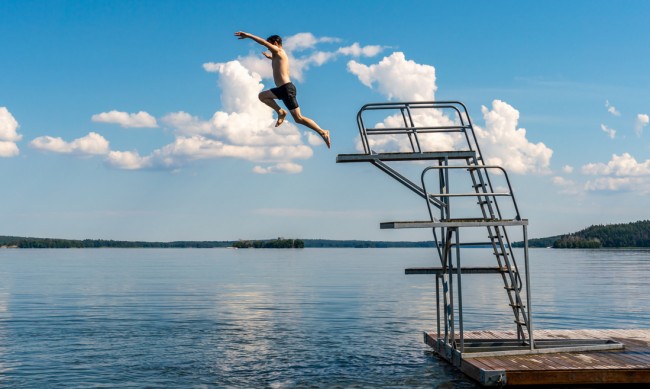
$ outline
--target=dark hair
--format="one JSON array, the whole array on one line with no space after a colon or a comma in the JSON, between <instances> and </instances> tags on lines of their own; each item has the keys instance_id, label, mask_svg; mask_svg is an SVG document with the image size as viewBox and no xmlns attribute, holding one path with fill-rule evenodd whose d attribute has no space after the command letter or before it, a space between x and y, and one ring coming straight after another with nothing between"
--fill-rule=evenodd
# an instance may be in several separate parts
<instances>
[{"instance_id":1,"label":"dark hair","mask_svg":"<svg viewBox=\"0 0 650 389\"><path fill-rule=\"evenodd\" d=\"M267 42L268 42L272 44L277 43L281 46L282 46L282 38L278 35L272 35L267 38Z\"/></svg>"}]
</instances>

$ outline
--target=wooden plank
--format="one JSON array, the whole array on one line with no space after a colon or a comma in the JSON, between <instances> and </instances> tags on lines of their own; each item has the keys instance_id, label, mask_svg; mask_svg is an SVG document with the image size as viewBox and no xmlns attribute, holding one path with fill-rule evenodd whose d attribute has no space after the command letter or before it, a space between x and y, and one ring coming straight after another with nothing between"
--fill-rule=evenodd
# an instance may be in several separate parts
<instances>
[{"instance_id":1,"label":"wooden plank","mask_svg":"<svg viewBox=\"0 0 650 389\"><path fill-rule=\"evenodd\" d=\"M505 371L507 385L583 385L606 384L635 384L650 383L650 329L636 329L634 330L536 330L535 335L538 340L587 339L611 339L623 343L626 348L620 351L602 351L558 352L554 353L466 358L461 361L460 369L473 379L479 381L483 378L492 376L491 385L495 385L495 375ZM516 339L515 331L491 331L469 331L464 333L466 341L497 339Z\"/></svg>"}]
</instances>

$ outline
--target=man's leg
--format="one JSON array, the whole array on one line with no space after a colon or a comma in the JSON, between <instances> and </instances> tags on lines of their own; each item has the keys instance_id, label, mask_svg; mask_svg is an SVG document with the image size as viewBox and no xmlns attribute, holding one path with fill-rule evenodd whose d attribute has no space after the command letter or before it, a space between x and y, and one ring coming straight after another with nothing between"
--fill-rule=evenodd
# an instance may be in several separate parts
<instances>
[{"instance_id":1,"label":"man's leg","mask_svg":"<svg viewBox=\"0 0 650 389\"><path fill-rule=\"evenodd\" d=\"M263 103L270 107L278 114L278 118L275 126L277 127L282 124L287 114L287 112L280 107L275 100L277 98L274 93L269 90L267 90L260 93L258 97Z\"/></svg>"},{"instance_id":2,"label":"man's leg","mask_svg":"<svg viewBox=\"0 0 650 389\"><path fill-rule=\"evenodd\" d=\"M290 111L295 122L303 125L317 132L322 138L326 144L329 149L330 147L330 138L329 131L321 129L316 122L309 118L301 115L300 109L299 107L291 110Z\"/></svg>"}]
</instances>

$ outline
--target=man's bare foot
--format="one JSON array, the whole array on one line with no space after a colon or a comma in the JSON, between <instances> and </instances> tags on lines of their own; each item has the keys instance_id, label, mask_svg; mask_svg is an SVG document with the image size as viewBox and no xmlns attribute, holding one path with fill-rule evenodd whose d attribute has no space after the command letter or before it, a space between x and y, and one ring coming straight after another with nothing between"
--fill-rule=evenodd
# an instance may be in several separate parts
<instances>
[{"instance_id":1,"label":"man's bare foot","mask_svg":"<svg viewBox=\"0 0 650 389\"><path fill-rule=\"evenodd\" d=\"M287 114L288 113L284 110L280 110L280 111L278 114L278 118L276 123L275 126L276 127L280 126L284 121Z\"/></svg>"},{"instance_id":2,"label":"man's bare foot","mask_svg":"<svg viewBox=\"0 0 650 389\"><path fill-rule=\"evenodd\" d=\"M329 150L331 145L330 136L330 132L327 130L323 130L323 134L319 134L327 145L327 146Z\"/></svg>"}]
</instances>

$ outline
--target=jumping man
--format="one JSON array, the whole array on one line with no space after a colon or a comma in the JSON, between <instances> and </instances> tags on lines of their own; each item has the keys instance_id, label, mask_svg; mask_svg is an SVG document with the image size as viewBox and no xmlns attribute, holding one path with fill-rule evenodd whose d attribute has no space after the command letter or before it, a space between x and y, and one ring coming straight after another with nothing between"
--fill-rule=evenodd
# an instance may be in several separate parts
<instances>
[{"instance_id":1,"label":"jumping man","mask_svg":"<svg viewBox=\"0 0 650 389\"><path fill-rule=\"evenodd\" d=\"M234 34L240 39L250 38L259 44L266 47L271 53L265 52L262 54L272 61L273 76L276 87L264 91L259 94L259 99L274 110L278 115L276 127L282 124L287 114L275 101L275 99L281 99L291 114L295 122L303 125L317 132L325 142L328 148L330 148L330 134L328 130L324 130L318 126L318 124L311 119L302 115L296 97L296 89L289 76L289 61L286 53L283 49L281 36L273 35L266 40L254 35L241 31Z\"/></svg>"}]
</instances>

